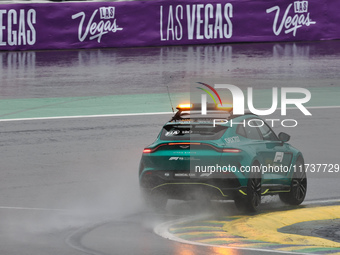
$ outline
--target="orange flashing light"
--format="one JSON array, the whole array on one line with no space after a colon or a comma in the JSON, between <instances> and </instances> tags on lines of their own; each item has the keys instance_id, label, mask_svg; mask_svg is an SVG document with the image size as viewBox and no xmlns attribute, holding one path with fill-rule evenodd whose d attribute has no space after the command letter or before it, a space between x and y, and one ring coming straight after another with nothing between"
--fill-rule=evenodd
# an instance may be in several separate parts
<instances>
[{"instance_id":1,"label":"orange flashing light","mask_svg":"<svg viewBox=\"0 0 340 255\"><path fill-rule=\"evenodd\" d=\"M189 110L193 108L193 104L188 103L186 104L179 104L176 108L179 110Z\"/></svg>"}]
</instances>

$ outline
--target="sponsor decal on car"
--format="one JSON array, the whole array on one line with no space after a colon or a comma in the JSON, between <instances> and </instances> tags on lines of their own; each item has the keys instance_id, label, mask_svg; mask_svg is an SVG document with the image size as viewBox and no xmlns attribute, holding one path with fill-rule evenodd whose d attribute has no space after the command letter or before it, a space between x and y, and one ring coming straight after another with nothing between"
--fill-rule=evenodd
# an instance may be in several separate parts
<instances>
[{"instance_id":1,"label":"sponsor decal on car","mask_svg":"<svg viewBox=\"0 0 340 255\"><path fill-rule=\"evenodd\" d=\"M227 144L232 143L236 143L240 142L240 140L239 136L235 136L231 137L225 138L226 143L229 143Z\"/></svg>"}]
</instances>

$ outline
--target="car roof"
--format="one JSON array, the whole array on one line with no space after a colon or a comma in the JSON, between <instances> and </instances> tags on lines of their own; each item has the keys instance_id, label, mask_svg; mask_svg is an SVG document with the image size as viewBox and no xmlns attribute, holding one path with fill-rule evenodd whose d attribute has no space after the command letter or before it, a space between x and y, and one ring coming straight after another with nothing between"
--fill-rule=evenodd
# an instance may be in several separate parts
<instances>
[{"instance_id":1,"label":"car roof","mask_svg":"<svg viewBox=\"0 0 340 255\"><path fill-rule=\"evenodd\" d=\"M239 117L251 115L255 117L259 117L258 116L253 114L254 113L246 112L245 114L239 115L235 115L231 112L220 110L209 110L206 115L201 115L201 111L193 110L195 111L186 110L188 111L183 111L179 110L179 111L175 113L175 114L170 121L166 123L166 125L183 124L193 124L191 123L200 124L204 124L213 123L214 120L230 120ZM227 122L224 124L227 125Z\"/></svg>"}]
</instances>

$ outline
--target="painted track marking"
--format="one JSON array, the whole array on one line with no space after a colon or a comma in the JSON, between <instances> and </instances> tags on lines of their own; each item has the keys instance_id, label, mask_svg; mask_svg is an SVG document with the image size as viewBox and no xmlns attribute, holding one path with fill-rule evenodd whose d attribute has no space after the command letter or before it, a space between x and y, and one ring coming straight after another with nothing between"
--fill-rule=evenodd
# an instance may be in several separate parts
<instances>
[{"instance_id":1,"label":"painted track marking","mask_svg":"<svg viewBox=\"0 0 340 255\"><path fill-rule=\"evenodd\" d=\"M289 211L266 213L255 216L243 216L223 217L217 220L209 220L208 216L202 216L198 218L192 217L180 220L163 223L154 229L155 233L163 237L171 240L194 245L210 246L223 248L251 250L264 252L294 254L340 254L340 243L317 237L309 237L298 235L279 233L277 229L300 222L318 220L324 220L340 218L340 206L327 206L323 207L318 207L297 209ZM306 203L313 204L317 202L326 203L340 202L338 198L325 201L311 201ZM279 225L275 224L275 218L279 223L282 218L283 224ZM267 238L260 236L265 234Z\"/></svg>"},{"instance_id":2,"label":"painted track marking","mask_svg":"<svg viewBox=\"0 0 340 255\"><path fill-rule=\"evenodd\" d=\"M146 116L159 115L163 115L174 114L171 112L150 112L148 113L134 113L118 114L114 114L94 115L89 115L69 116L63 116L47 117L27 118L7 119L0 119L0 122L25 121L40 120L47 120L68 119L73 119L88 118L92 118L113 117L119 117L140 116ZM339 109L340 107L340 106L313 106L309 107L305 107L308 109ZM287 107L287 109L293 110L297 110L299 108L291 108ZM282 108L277 108L278 111Z\"/></svg>"},{"instance_id":3,"label":"painted track marking","mask_svg":"<svg viewBox=\"0 0 340 255\"><path fill-rule=\"evenodd\" d=\"M70 210L60 209L46 208L42 208L26 207L18 207L4 206L0 206L0 210L4 209L7 210L24 210L41 211L50 211L67 212L71 212Z\"/></svg>"},{"instance_id":4,"label":"painted track marking","mask_svg":"<svg viewBox=\"0 0 340 255\"><path fill-rule=\"evenodd\" d=\"M340 248L340 243L321 238L309 236L304 236L293 234L279 233L278 229L298 223L310 221L334 219L340 218L340 206L324 206L326 207L307 208L297 209L289 211L277 212L261 214L256 216L241 218L224 225L222 229L233 235L246 237L248 239L292 245L305 245L325 247L331 247Z\"/></svg>"}]
</instances>

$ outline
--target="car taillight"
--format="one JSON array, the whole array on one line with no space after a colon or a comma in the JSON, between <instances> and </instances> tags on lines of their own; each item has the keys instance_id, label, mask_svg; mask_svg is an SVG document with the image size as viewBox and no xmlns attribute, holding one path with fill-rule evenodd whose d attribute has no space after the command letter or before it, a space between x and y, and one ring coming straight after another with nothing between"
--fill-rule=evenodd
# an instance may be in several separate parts
<instances>
[{"instance_id":1,"label":"car taillight","mask_svg":"<svg viewBox=\"0 0 340 255\"><path fill-rule=\"evenodd\" d=\"M222 152L227 153L239 153L242 151L240 149L226 148L225 147L222 151Z\"/></svg>"},{"instance_id":2,"label":"car taillight","mask_svg":"<svg viewBox=\"0 0 340 255\"><path fill-rule=\"evenodd\" d=\"M143 153L151 153L152 151L153 150L149 148L145 148L143 151Z\"/></svg>"}]
</instances>

